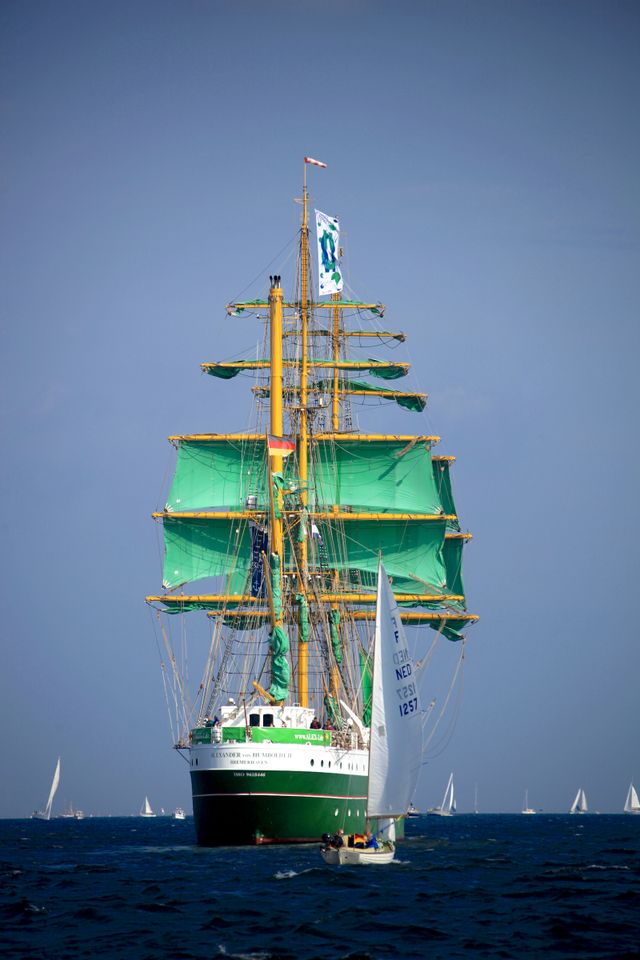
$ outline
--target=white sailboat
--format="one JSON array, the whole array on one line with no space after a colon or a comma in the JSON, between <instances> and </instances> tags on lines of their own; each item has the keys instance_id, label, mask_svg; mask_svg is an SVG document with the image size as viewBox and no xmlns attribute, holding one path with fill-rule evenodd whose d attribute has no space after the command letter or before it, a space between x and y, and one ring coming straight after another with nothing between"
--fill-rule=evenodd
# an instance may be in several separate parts
<instances>
[{"instance_id":1,"label":"white sailboat","mask_svg":"<svg viewBox=\"0 0 640 960\"><path fill-rule=\"evenodd\" d=\"M416 683L411 680L413 665L399 611L381 560L378 566L378 576L372 682L372 706L369 745L369 769L366 814L367 825L375 821L381 841L378 848L357 848L348 844L354 838L348 838L346 845L336 847L326 843L321 852L326 864L390 863L395 853L395 820L405 815L415 790L422 759L422 723L420 702ZM398 664L406 683L398 683Z\"/></svg>"},{"instance_id":2,"label":"white sailboat","mask_svg":"<svg viewBox=\"0 0 640 960\"><path fill-rule=\"evenodd\" d=\"M524 815L535 815L537 811L533 808L530 808L528 802L528 789L525 789L525 795L524 804L523 808L521 812Z\"/></svg>"},{"instance_id":3,"label":"white sailboat","mask_svg":"<svg viewBox=\"0 0 640 960\"><path fill-rule=\"evenodd\" d=\"M44 811L36 811L32 814L32 818L38 819L49 820L51 816L52 804L60 782L60 774L61 762L60 757L58 757L48 798Z\"/></svg>"},{"instance_id":4,"label":"white sailboat","mask_svg":"<svg viewBox=\"0 0 640 960\"><path fill-rule=\"evenodd\" d=\"M140 811L140 816L150 818L156 816L150 804L147 796L145 796L145 799Z\"/></svg>"},{"instance_id":5,"label":"white sailboat","mask_svg":"<svg viewBox=\"0 0 640 960\"><path fill-rule=\"evenodd\" d=\"M640 802L637 791L632 781L629 788L624 807L624 813L633 814L640 814Z\"/></svg>"},{"instance_id":6,"label":"white sailboat","mask_svg":"<svg viewBox=\"0 0 640 960\"><path fill-rule=\"evenodd\" d=\"M451 816L455 814L456 810L456 805L453 780L453 773L451 773L445 791L441 805L438 807L428 809L426 814L441 816Z\"/></svg>"},{"instance_id":7,"label":"white sailboat","mask_svg":"<svg viewBox=\"0 0 640 960\"><path fill-rule=\"evenodd\" d=\"M569 811L570 814L584 814L588 812L588 806L585 792L581 787L577 793L573 803Z\"/></svg>"},{"instance_id":8,"label":"white sailboat","mask_svg":"<svg viewBox=\"0 0 640 960\"><path fill-rule=\"evenodd\" d=\"M186 818L185 812L183 808L177 806L173 813L173 819L178 820L185 820Z\"/></svg>"}]
</instances>

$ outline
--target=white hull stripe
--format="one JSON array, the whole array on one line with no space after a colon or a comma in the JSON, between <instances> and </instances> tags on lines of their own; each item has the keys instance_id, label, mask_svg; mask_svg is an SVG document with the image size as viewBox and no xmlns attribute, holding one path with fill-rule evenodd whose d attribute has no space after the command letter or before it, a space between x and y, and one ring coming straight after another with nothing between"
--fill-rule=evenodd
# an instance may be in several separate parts
<instances>
[{"instance_id":1,"label":"white hull stripe","mask_svg":"<svg viewBox=\"0 0 640 960\"><path fill-rule=\"evenodd\" d=\"M244 792L234 792L223 793L194 793L192 798L217 797L238 797L242 796L265 797L277 797L303 799L307 798L312 799L324 799L353 801L366 800L366 795L337 795L315 794L293 793L271 793L254 791Z\"/></svg>"}]
</instances>

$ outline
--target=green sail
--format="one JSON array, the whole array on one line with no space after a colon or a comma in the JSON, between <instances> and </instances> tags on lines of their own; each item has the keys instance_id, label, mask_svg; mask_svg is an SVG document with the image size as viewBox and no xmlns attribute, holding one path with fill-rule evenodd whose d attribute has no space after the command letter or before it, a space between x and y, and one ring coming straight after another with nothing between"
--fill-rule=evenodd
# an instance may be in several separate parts
<instances>
[{"instance_id":1,"label":"green sail","mask_svg":"<svg viewBox=\"0 0 640 960\"><path fill-rule=\"evenodd\" d=\"M406 376L408 372L407 367L389 365L387 366L378 365L382 362L369 358L369 361L377 366L372 366L369 370L369 374L377 378L388 380L398 379Z\"/></svg>"},{"instance_id":2,"label":"green sail","mask_svg":"<svg viewBox=\"0 0 640 960\"><path fill-rule=\"evenodd\" d=\"M423 395L407 393L402 396L398 396L396 391L388 390L382 387L361 380L340 378L339 383L339 389L350 391L372 392L379 396L382 394L381 399L393 399L399 405L414 412L421 412L426 407L426 400ZM322 380L310 385L316 389L326 391L332 391L334 387L334 380Z\"/></svg>"},{"instance_id":3,"label":"green sail","mask_svg":"<svg viewBox=\"0 0 640 960\"><path fill-rule=\"evenodd\" d=\"M445 514L452 515L457 514L453 496L450 472L450 461L444 460L433 459L432 463L434 480L438 493ZM457 531L460 527L459 523L456 519L455 521L448 521L448 527Z\"/></svg>"},{"instance_id":4,"label":"green sail","mask_svg":"<svg viewBox=\"0 0 640 960\"><path fill-rule=\"evenodd\" d=\"M453 501L449 494L448 470L440 470L441 462L434 461L432 470L429 466L430 455L426 444L418 443L408 449L405 441L366 441L355 439L338 441L314 441L311 466L312 484L310 495L320 509L334 505L347 506L363 511L439 514L444 507L446 513L452 512ZM259 510L268 510L269 500L266 478L265 440L253 438L241 441L180 441L176 471L167 502L167 511L192 511L212 509L243 510L249 502ZM284 479L294 476L295 462L293 456L284 461Z\"/></svg>"},{"instance_id":5,"label":"green sail","mask_svg":"<svg viewBox=\"0 0 640 960\"><path fill-rule=\"evenodd\" d=\"M446 571L447 589L448 593L464 596L464 587L462 575L462 557L465 541L461 538L446 538L444 542L444 548L443 553Z\"/></svg>"},{"instance_id":6,"label":"green sail","mask_svg":"<svg viewBox=\"0 0 640 960\"><path fill-rule=\"evenodd\" d=\"M230 592L234 594L243 594L249 572L251 559L251 543L248 523L244 521L234 521L222 519L189 519L164 517L165 553L163 575L163 587L170 589L187 582L212 577L231 575Z\"/></svg>"},{"instance_id":7,"label":"green sail","mask_svg":"<svg viewBox=\"0 0 640 960\"><path fill-rule=\"evenodd\" d=\"M361 581L353 581L356 586L361 585L368 591L374 587L379 552L382 556L395 593L432 594L446 592L447 576L443 554L445 521L403 521L353 520L345 523L342 531L331 521L319 521L318 526L327 565L332 568L357 574ZM243 594L250 571L251 546L248 522L223 519L192 519L164 517L165 544L163 587L170 589L190 581L231 574L229 589L231 593Z\"/></svg>"},{"instance_id":8,"label":"green sail","mask_svg":"<svg viewBox=\"0 0 640 960\"><path fill-rule=\"evenodd\" d=\"M329 568L352 572L360 577L362 586L369 590L375 587L378 559L380 552L395 593L432 594L446 592L446 571L443 556L445 521L406 521L352 520L339 527L329 521L318 522L318 526Z\"/></svg>"},{"instance_id":9,"label":"green sail","mask_svg":"<svg viewBox=\"0 0 640 960\"><path fill-rule=\"evenodd\" d=\"M361 650L360 653L360 660L363 708L362 719L364 726L368 727L371 722L372 686L372 661L370 656Z\"/></svg>"},{"instance_id":10,"label":"green sail","mask_svg":"<svg viewBox=\"0 0 640 960\"><path fill-rule=\"evenodd\" d=\"M242 368L238 367L232 367L221 364L217 364L215 365L205 367L206 373L217 378L228 380L236 377L240 373Z\"/></svg>"},{"instance_id":11,"label":"green sail","mask_svg":"<svg viewBox=\"0 0 640 960\"><path fill-rule=\"evenodd\" d=\"M372 442L355 439L330 443L316 443L313 468L317 504L321 510L332 505L347 506L357 511L422 514L441 514L442 506L433 472L429 464L430 452L425 443L417 443L409 449L404 441L378 441Z\"/></svg>"},{"instance_id":12,"label":"green sail","mask_svg":"<svg viewBox=\"0 0 640 960\"><path fill-rule=\"evenodd\" d=\"M289 694L290 669L287 657L289 650L289 642L285 630L281 627L274 627L270 634L269 639L271 654L271 684L269 690L270 695L277 701L285 700Z\"/></svg>"},{"instance_id":13,"label":"green sail","mask_svg":"<svg viewBox=\"0 0 640 960\"><path fill-rule=\"evenodd\" d=\"M248 496L256 496L256 509L267 509L269 501L266 485L266 460L265 441L218 441L212 442L182 441L179 446L176 471L167 502L167 511L193 511L211 508L225 508L231 510L240 510L246 508Z\"/></svg>"}]
</instances>

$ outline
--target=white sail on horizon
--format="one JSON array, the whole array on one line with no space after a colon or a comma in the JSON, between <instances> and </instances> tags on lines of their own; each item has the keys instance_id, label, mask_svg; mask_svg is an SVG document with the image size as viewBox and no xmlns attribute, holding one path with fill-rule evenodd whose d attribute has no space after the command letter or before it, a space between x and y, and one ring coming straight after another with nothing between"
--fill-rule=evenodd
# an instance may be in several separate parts
<instances>
[{"instance_id":1,"label":"white sail on horizon","mask_svg":"<svg viewBox=\"0 0 640 960\"><path fill-rule=\"evenodd\" d=\"M156 815L153 810L150 804L149 800L146 795L144 802L140 811L140 815L144 817L155 817Z\"/></svg>"},{"instance_id":2,"label":"white sail on horizon","mask_svg":"<svg viewBox=\"0 0 640 960\"><path fill-rule=\"evenodd\" d=\"M569 812L572 814L579 813L584 813L588 812L588 806L586 796L584 789L580 788L577 793Z\"/></svg>"},{"instance_id":3,"label":"white sail on horizon","mask_svg":"<svg viewBox=\"0 0 640 960\"><path fill-rule=\"evenodd\" d=\"M624 813L640 813L640 800L634 784L632 782L629 787L624 807Z\"/></svg>"}]
</instances>

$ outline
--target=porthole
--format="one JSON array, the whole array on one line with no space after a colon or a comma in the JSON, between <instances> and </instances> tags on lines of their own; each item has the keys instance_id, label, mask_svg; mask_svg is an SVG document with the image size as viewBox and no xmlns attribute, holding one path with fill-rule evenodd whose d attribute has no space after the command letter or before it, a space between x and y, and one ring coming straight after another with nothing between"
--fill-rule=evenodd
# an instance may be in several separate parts
<instances>
[{"instance_id":1,"label":"porthole","mask_svg":"<svg viewBox=\"0 0 640 960\"><path fill-rule=\"evenodd\" d=\"M331 761L328 761L328 768L331 768Z\"/></svg>"},{"instance_id":2,"label":"porthole","mask_svg":"<svg viewBox=\"0 0 640 960\"><path fill-rule=\"evenodd\" d=\"M321 760L321 767L324 767L324 760Z\"/></svg>"},{"instance_id":3,"label":"porthole","mask_svg":"<svg viewBox=\"0 0 640 960\"><path fill-rule=\"evenodd\" d=\"M310 762L310 764L313 768L314 764L314 759L311 759Z\"/></svg>"},{"instance_id":4,"label":"porthole","mask_svg":"<svg viewBox=\"0 0 640 960\"><path fill-rule=\"evenodd\" d=\"M334 816L337 817L339 814L339 810L337 807L334 812Z\"/></svg>"},{"instance_id":5,"label":"porthole","mask_svg":"<svg viewBox=\"0 0 640 960\"><path fill-rule=\"evenodd\" d=\"M351 817L351 811L349 808L348 812L348 816Z\"/></svg>"}]
</instances>

